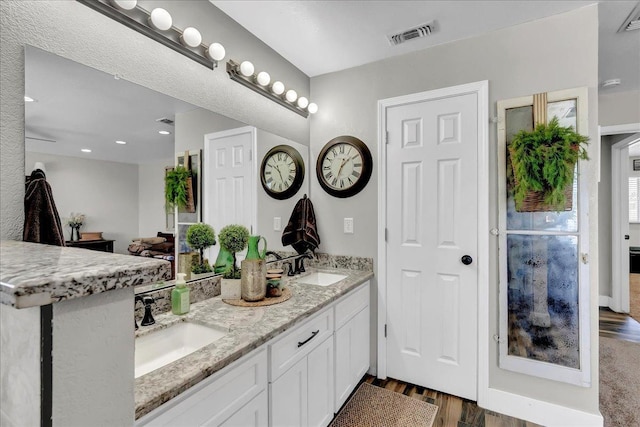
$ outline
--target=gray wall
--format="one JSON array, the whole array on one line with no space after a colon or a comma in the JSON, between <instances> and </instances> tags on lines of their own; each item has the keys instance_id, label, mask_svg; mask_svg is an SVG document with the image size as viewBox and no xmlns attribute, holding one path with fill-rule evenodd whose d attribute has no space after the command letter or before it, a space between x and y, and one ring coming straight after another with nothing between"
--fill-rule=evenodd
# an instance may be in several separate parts
<instances>
[{"instance_id":1,"label":"gray wall","mask_svg":"<svg viewBox=\"0 0 640 427\"><path fill-rule=\"evenodd\" d=\"M229 79L223 64L213 71L75 1L47 1L3 0L0 4L0 82L2 86L0 97L0 206L0 238L21 239L23 216L24 173L22 169L24 162L24 45L28 44L112 74L117 74L130 81L196 105L306 144L309 140L309 121ZM228 59L240 60L249 59L260 69L268 70L272 76L297 89L300 94L309 94L309 81L308 77L207 1L143 1L139 4L148 9L160 5L172 14L175 26L182 28L192 25L199 29L206 43L217 41L225 46Z\"/></svg>"},{"instance_id":2,"label":"gray wall","mask_svg":"<svg viewBox=\"0 0 640 427\"><path fill-rule=\"evenodd\" d=\"M632 91L607 93L605 89L601 89L599 96L599 125L605 126L636 123L640 123L640 91Z\"/></svg>"},{"instance_id":3,"label":"gray wall","mask_svg":"<svg viewBox=\"0 0 640 427\"><path fill-rule=\"evenodd\" d=\"M165 172L165 167L174 165L174 158L170 158L163 160L158 160L148 163L138 165L138 231L137 236L131 237L149 237L156 236L158 232L162 232L167 231L165 204L164 182Z\"/></svg>"},{"instance_id":4,"label":"gray wall","mask_svg":"<svg viewBox=\"0 0 640 427\"><path fill-rule=\"evenodd\" d=\"M496 101L541 92L585 86L589 88L589 134L592 140L597 138L598 111L597 107L598 63L598 6L590 6L568 13L512 27L474 38L455 42L387 60L313 78L311 96L322 108L311 122L311 167L324 144L335 136L346 134L355 136L367 143L377 162L377 101L381 99L481 80L489 80L490 116L496 115ZM377 257L377 167L374 167L372 180L358 196L342 200L329 196L312 179L311 192L323 241L320 250L329 253ZM598 413L598 345L591 345L591 388L582 388L498 369L497 344L492 341L490 347L490 387L594 413ZM498 284L497 243L494 238L491 242L490 281L490 335L498 334ZM497 226L496 126L490 125L490 226ZM597 284L598 274L597 255L590 264L591 294L591 339L594 344L598 341ZM597 188L594 167L587 178L591 190L589 230L597 230ZM343 217L354 217L355 233L349 236L342 233ZM372 293L372 336L375 342L377 292ZM590 231L590 247L593 254L599 253L597 231ZM596 145L590 148L590 155L598 164ZM378 286L374 279L373 290Z\"/></svg>"}]
</instances>

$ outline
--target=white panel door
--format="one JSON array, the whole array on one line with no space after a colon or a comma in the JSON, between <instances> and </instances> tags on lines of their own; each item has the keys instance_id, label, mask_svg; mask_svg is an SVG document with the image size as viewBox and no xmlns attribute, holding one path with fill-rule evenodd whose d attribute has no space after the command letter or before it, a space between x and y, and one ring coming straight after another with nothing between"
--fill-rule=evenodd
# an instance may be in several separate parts
<instances>
[{"instance_id":1,"label":"white panel door","mask_svg":"<svg viewBox=\"0 0 640 427\"><path fill-rule=\"evenodd\" d=\"M334 352L333 337L329 337L307 356L308 400L308 416L307 421L309 427L326 427L332 421L334 414L334 400L333 396L334 390Z\"/></svg>"},{"instance_id":2,"label":"white panel door","mask_svg":"<svg viewBox=\"0 0 640 427\"><path fill-rule=\"evenodd\" d=\"M476 94L464 94L387 108L387 226L388 231L387 254L387 376L470 399L476 400L477 362L477 244L477 171L478 115ZM468 266L461 261L466 254L474 260Z\"/></svg>"},{"instance_id":3,"label":"white panel door","mask_svg":"<svg viewBox=\"0 0 640 427\"><path fill-rule=\"evenodd\" d=\"M269 385L270 389L270 426L275 427L298 427L307 426L308 413L307 408L308 399L307 372L307 358L305 357L294 365L274 382Z\"/></svg>"},{"instance_id":4,"label":"white panel door","mask_svg":"<svg viewBox=\"0 0 640 427\"><path fill-rule=\"evenodd\" d=\"M268 401L267 390L263 390L259 395L255 397L241 408L228 419L219 425L222 427L268 427Z\"/></svg>"},{"instance_id":5,"label":"white panel door","mask_svg":"<svg viewBox=\"0 0 640 427\"><path fill-rule=\"evenodd\" d=\"M203 194L204 210L203 221L212 226L217 234L222 227L231 224L240 224L246 226L251 232L255 232L256 212L256 195L255 161L252 156L255 148L256 130L252 127L244 127L205 135L204 154L204 167ZM220 245L215 245L209 249L209 260L211 265L215 261Z\"/></svg>"}]
</instances>

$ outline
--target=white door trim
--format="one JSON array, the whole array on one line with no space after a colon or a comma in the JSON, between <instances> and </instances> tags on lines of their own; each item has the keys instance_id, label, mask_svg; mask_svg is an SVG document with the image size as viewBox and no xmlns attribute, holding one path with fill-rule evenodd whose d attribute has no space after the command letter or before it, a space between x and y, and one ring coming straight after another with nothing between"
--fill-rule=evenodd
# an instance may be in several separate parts
<instances>
[{"instance_id":1,"label":"white door trim","mask_svg":"<svg viewBox=\"0 0 640 427\"><path fill-rule=\"evenodd\" d=\"M377 277L378 287L377 360L377 376L385 379L387 375L387 346L385 334L387 298L386 267L387 261L385 232L387 220L386 215L387 174L386 167L386 110L395 106L473 93L477 94L478 144L477 152L478 164L477 178L478 204L477 209L478 233L478 324L478 368L477 395L479 404L485 401L489 387L489 211L489 194L488 117L489 111L488 80L386 99L378 101L378 249Z\"/></svg>"},{"instance_id":2,"label":"white door trim","mask_svg":"<svg viewBox=\"0 0 640 427\"><path fill-rule=\"evenodd\" d=\"M640 123L601 127L600 132L601 136L629 133L637 133L611 146L611 168L612 220L611 229L612 249L611 253L612 279L612 294L608 305L613 311L629 313L630 306L628 276L623 273L629 270L629 258L625 253L626 245L622 236L628 233L628 226L624 227L628 222L628 212L622 208L625 199L628 199L628 169L626 165L628 160L628 146L637 140L640 129Z\"/></svg>"}]
</instances>

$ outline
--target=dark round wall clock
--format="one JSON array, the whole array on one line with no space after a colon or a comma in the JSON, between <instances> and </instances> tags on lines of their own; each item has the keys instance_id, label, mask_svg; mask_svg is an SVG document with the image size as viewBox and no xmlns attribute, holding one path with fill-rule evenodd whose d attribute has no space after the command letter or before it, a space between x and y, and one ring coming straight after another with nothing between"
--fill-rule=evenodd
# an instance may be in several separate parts
<instances>
[{"instance_id":1,"label":"dark round wall clock","mask_svg":"<svg viewBox=\"0 0 640 427\"><path fill-rule=\"evenodd\" d=\"M262 185L267 194L276 199L282 200L287 199L296 194L302 185L304 178L305 171L304 162L299 152L295 149L287 145L278 145L269 150L263 158L260 170L260 174Z\"/></svg>"},{"instance_id":2,"label":"dark round wall clock","mask_svg":"<svg viewBox=\"0 0 640 427\"><path fill-rule=\"evenodd\" d=\"M367 146L360 140L352 136L340 136L331 140L324 146L317 159L316 170L318 180L323 189L332 196L343 198L350 197L358 193L365 187L369 180L372 172L372 156Z\"/></svg>"}]
</instances>

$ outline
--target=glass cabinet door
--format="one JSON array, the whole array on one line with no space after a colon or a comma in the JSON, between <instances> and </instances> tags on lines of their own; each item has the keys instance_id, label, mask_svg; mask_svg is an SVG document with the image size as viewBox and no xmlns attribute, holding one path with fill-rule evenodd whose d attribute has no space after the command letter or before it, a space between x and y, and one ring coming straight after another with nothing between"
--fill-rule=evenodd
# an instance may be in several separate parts
<instances>
[{"instance_id":1,"label":"glass cabinet door","mask_svg":"<svg viewBox=\"0 0 640 427\"><path fill-rule=\"evenodd\" d=\"M580 169L585 166L580 163L575 167L570 206L562 211L516 211L514 197L514 177L508 148L514 136L521 130L531 131L534 127L534 96L498 102L499 124L498 135L499 139L500 245L500 368L585 386L589 385L588 322L589 295L586 249L588 242L585 189L581 186ZM546 122L557 116L561 126L572 126L584 134L586 126L581 130L578 115L580 103L580 96L587 96L578 90L574 93L561 92L560 99L552 93L546 94Z\"/></svg>"}]
</instances>

